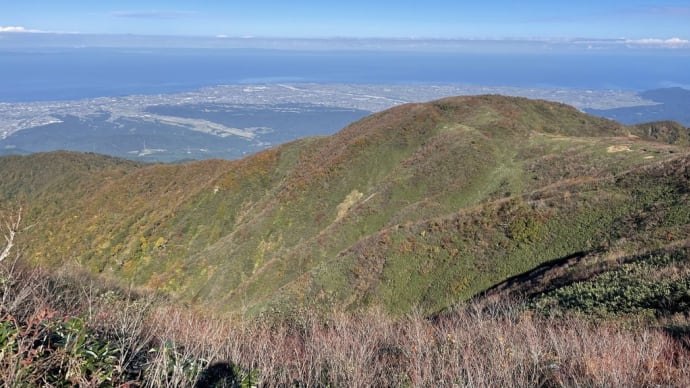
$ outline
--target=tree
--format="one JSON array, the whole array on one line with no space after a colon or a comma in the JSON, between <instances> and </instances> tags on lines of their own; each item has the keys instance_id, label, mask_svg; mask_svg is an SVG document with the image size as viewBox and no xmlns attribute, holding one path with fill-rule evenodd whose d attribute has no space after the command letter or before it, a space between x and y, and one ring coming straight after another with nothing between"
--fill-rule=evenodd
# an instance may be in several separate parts
<instances>
[{"instance_id":1,"label":"tree","mask_svg":"<svg viewBox=\"0 0 690 388\"><path fill-rule=\"evenodd\" d=\"M6 241L6 245L0 254L0 262L4 261L9 255L14 244L14 240L20 224L21 220L21 208L20 208L15 218L10 220L5 223L5 226L7 230L7 234L4 236Z\"/></svg>"}]
</instances>

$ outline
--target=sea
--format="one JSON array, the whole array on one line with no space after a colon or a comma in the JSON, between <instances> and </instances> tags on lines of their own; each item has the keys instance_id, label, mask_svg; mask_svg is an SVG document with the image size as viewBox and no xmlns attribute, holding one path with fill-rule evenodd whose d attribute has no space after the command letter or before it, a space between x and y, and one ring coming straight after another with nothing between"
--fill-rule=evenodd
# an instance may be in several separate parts
<instances>
[{"instance_id":1,"label":"sea","mask_svg":"<svg viewBox=\"0 0 690 388\"><path fill-rule=\"evenodd\" d=\"M231 84L306 83L383 84L442 84L521 87L530 88L604 89L637 91L676 86L690 88L690 55L689 51L659 50L634 50L629 52L525 53L439 52L344 50L203 49L72 48L68 49L0 49L0 102L19 102L69 100L108 96L122 96L136 94L162 94L186 91L208 86Z\"/></svg>"}]
</instances>

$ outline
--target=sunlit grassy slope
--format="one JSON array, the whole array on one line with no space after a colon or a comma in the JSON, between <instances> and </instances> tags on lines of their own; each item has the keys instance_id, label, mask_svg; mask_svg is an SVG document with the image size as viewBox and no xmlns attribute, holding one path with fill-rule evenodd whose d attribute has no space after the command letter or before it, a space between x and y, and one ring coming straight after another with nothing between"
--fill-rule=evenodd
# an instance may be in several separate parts
<instances>
[{"instance_id":1,"label":"sunlit grassy slope","mask_svg":"<svg viewBox=\"0 0 690 388\"><path fill-rule=\"evenodd\" d=\"M25 257L37 263L56 266L76 262L95 272L109 274L125 283L165 290L193 302L211 302L225 311L285 311L297 305L352 308L380 303L393 312L405 312L417 306L428 312L440 310L540 264L582 252L603 251L616 255L683 245L690 229L689 183L690 153L676 138L687 139L687 129L677 125L629 127L582 113L563 104L497 96L450 98L429 103L404 105L360 120L332 136L300 140L235 161L214 160L176 165L144 165L90 154L55 153L3 158L0 164L2 204L20 203L26 214L21 240Z\"/></svg>"}]
</instances>

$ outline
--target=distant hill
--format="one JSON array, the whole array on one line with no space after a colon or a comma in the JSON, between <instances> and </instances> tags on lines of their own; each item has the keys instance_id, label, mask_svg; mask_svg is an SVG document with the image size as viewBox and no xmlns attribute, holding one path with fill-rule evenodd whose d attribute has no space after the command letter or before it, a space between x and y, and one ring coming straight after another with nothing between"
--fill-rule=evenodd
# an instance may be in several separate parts
<instances>
[{"instance_id":1,"label":"distant hill","mask_svg":"<svg viewBox=\"0 0 690 388\"><path fill-rule=\"evenodd\" d=\"M651 90L639 93L640 97L659 103L655 105L635 106L631 107L610 109L605 110L589 109L584 110L588 113L616 120L626 124L637 124L645 122L671 120L678 122L687 127L690 127L690 91L679 87L669 88Z\"/></svg>"},{"instance_id":2,"label":"distant hill","mask_svg":"<svg viewBox=\"0 0 690 388\"><path fill-rule=\"evenodd\" d=\"M7 209L21 205L26 211L19 243L26 258L41 265L58 266L75 263L123 282L158 289L197 303L209 303L225 311L284 312L296 306L356 308L377 303L398 314L418 307L427 312L436 312L546 263L595 252L612 267L637 252L685 248L690 227L690 149L671 142L669 135L680 126L670 123L665 127L626 126L558 103L492 95L450 98L422 104L406 104L359 120L332 136L301 139L234 161L210 160L170 165L137 163L98 155L62 152L0 158L0 201Z\"/></svg>"}]
</instances>

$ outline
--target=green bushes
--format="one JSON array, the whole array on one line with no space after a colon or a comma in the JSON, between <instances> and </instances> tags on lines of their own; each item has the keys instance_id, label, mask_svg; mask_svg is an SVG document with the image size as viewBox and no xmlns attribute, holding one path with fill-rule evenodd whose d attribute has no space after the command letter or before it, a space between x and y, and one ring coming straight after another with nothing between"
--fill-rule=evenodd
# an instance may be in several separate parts
<instances>
[{"instance_id":1,"label":"green bushes","mask_svg":"<svg viewBox=\"0 0 690 388\"><path fill-rule=\"evenodd\" d=\"M33 385L72 386L76 385L93 386L111 385L117 373L117 356L118 350L86 326L82 318L74 317L58 317L54 311L42 310L32 315L24 322L19 322L10 314L5 312L0 319L0 369L4 371L0 375L0 383L11 386L28 384Z\"/></svg>"},{"instance_id":2,"label":"green bushes","mask_svg":"<svg viewBox=\"0 0 690 388\"><path fill-rule=\"evenodd\" d=\"M535 217L529 214L523 214L513 219L508 226L508 236L519 244L523 244L536 241L539 236L542 232L542 225Z\"/></svg>"},{"instance_id":3,"label":"green bushes","mask_svg":"<svg viewBox=\"0 0 690 388\"><path fill-rule=\"evenodd\" d=\"M572 310L580 313L605 317L612 316L639 315L655 317L666 316L680 312L690 311L690 272L686 258L668 254L658 256L654 255L646 257L639 261L626 264L615 270L602 273L590 280L576 283L557 289L542 296L533 301L530 306L539 311L547 313L554 311Z\"/></svg>"}]
</instances>

